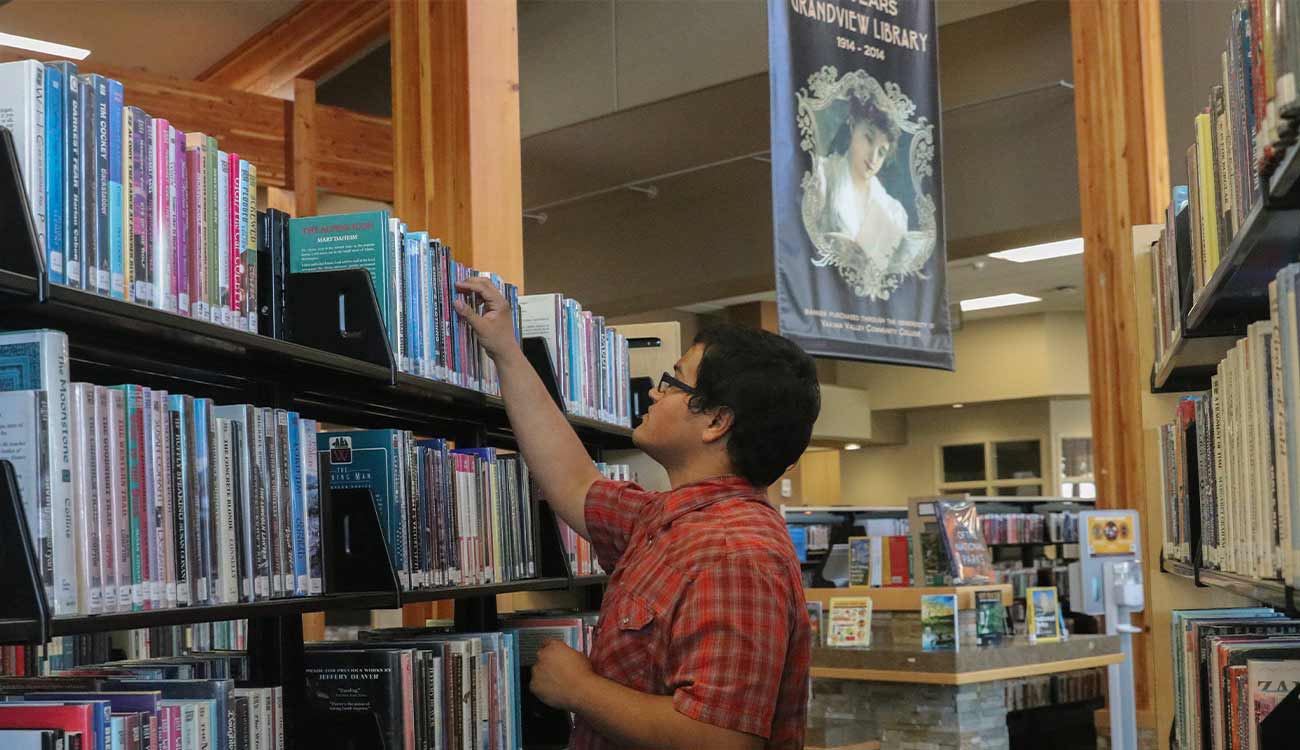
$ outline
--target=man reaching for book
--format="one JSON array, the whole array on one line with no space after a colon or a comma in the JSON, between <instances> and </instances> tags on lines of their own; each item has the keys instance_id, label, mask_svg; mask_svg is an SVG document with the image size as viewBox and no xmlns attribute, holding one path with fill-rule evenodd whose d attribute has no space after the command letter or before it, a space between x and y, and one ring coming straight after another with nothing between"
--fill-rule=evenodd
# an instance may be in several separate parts
<instances>
[{"instance_id":1,"label":"man reaching for book","mask_svg":"<svg viewBox=\"0 0 1300 750\"><path fill-rule=\"evenodd\" d=\"M576 713L573 749L638 748L794 749L803 747L811 643L799 565L782 517L767 501L765 489L804 452L821 405L813 360L786 339L761 331L726 325L703 332L651 395L652 406L633 436L635 444L667 469L672 491L648 493L634 484L604 480L516 343L509 305L487 279L473 278L457 288L480 295L486 304L480 315L458 300L457 313L466 316L497 367L508 417L530 471L556 513L591 543L610 578L590 658L555 641L540 650L530 688L546 704Z\"/></svg>"}]
</instances>

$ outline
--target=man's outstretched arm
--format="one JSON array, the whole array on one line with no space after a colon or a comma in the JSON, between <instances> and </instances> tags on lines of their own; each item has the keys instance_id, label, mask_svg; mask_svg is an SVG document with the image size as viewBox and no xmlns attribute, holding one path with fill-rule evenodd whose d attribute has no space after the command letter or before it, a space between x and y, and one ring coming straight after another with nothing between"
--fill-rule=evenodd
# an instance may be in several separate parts
<instances>
[{"instance_id":1,"label":"man's outstretched arm","mask_svg":"<svg viewBox=\"0 0 1300 750\"><path fill-rule=\"evenodd\" d=\"M589 538L584 513L587 492L593 483L602 478L580 441L518 345L510 305L487 278L474 277L456 284L459 291L479 294L486 304L481 315L457 298L454 303L457 312L468 320L496 365L507 414L530 473L537 481L549 503L559 516L584 538Z\"/></svg>"}]
</instances>

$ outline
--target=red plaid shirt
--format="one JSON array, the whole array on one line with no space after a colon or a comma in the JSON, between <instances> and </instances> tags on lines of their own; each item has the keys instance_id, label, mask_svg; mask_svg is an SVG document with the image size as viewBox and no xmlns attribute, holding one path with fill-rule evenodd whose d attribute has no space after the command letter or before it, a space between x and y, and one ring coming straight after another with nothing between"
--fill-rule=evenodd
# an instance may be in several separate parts
<instances>
[{"instance_id":1,"label":"red plaid shirt","mask_svg":"<svg viewBox=\"0 0 1300 750\"><path fill-rule=\"evenodd\" d=\"M768 504L764 492L737 477L730 476L696 482L667 493L650 493L633 484L601 480L592 485L586 499L585 518L595 552L605 570L612 570L591 654L594 672L641 692L672 696L675 710L696 720L765 738L767 748L789 750L803 747L806 718L810 661L810 633L799 565L783 518ZM600 750L617 747L579 719L571 745L574 750Z\"/></svg>"}]
</instances>

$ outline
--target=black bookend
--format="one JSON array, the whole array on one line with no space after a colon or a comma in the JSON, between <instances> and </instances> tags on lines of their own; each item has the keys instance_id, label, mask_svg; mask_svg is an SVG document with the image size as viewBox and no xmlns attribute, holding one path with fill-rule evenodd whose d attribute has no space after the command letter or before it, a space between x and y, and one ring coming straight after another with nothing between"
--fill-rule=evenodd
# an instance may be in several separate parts
<instances>
[{"instance_id":1,"label":"black bookend","mask_svg":"<svg viewBox=\"0 0 1300 750\"><path fill-rule=\"evenodd\" d=\"M354 268L310 273L289 273L286 278L286 339L292 342L386 367L391 373L395 372L394 362L373 284L367 270Z\"/></svg>"},{"instance_id":2,"label":"black bookend","mask_svg":"<svg viewBox=\"0 0 1300 750\"><path fill-rule=\"evenodd\" d=\"M367 488L335 489L330 487L330 458L326 455L320 458L321 496L324 593L328 595L353 593L392 592L395 607L399 606L399 583L384 538L372 493Z\"/></svg>"},{"instance_id":3,"label":"black bookend","mask_svg":"<svg viewBox=\"0 0 1300 750\"><path fill-rule=\"evenodd\" d=\"M258 238L257 260L258 268L257 288L258 310L258 332L262 335L287 341L285 327L285 285L288 272L287 258L288 230L288 214L275 209L257 213Z\"/></svg>"},{"instance_id":4,"label":"black bookend","mask_svg":"<svg viewBox=\"0 0 1300 750\"><path fill-rule=\"evenodd\" d=\"M0 583L0 624L4 621L22 622L28 631L23 640L43 644L48 638L49 609L31 536L27 523L14 469L9 461L0 460L0 569L6 572Z\"/></svg>"},{"instance_id":5,"label":"black bookend","mask_svg":"<svg viewBox=\"0 0 1300 750\"><path fill-rule=\"evenodd\" d=\"M546 340L540 337L524 337L521 343L523 352L538 374L551 397L562 412L566 410L559 386L557 376Z\"/></svg>"},{"instance_id":6,"label":"black bookend","mask_svg":"<svg viewBox=\"0 0 1300 750\"><path fill-rule=\"evenodd\" d=\"M1296 739L1300 734L1300 686L1296 686L1283 700L1279 702L1259 726L1259 747L1263 750L1290 750L1296 746Z\"/></svg>"},{"instance_id":7,"label":"black bookend","mask_svg":"<svg viewBox=\"0 0 1300 750\"><path fill-rule=\"evenodd\" d=\"M564 548L558 525L560 521L547 501L538 501L535 516L538 520L539 564L539 577L565 577L571 579L576 577Z\"/></svg>"},{"instance_id":8,"label":"black bookend","mask_svg":"<svg viewBox=\"0 0 1300 750\"><path fill-rule=\"evenodd\" d=\"M42 252L13 141L11 132L6 128L0 126L0 237L4 238L5 248L0 254L0 268L38 279L38 297L42 302L48 295L48 279L44 256Z\"/></svg>"}]
</instances>

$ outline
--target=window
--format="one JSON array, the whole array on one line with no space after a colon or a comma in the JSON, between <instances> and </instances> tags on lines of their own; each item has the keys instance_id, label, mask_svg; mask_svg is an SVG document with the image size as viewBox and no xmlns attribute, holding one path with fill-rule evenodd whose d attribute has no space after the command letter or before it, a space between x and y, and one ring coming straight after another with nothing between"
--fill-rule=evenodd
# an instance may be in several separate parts
<instances>
[{"instance_id":1,"label":"window","mask_svg":"<svg viewBox=\"0 0 1300 750\"><path fill-rule=\"evenodd\" d=\"M1042 447L1040 439L1015 439L1010 440L940 446L937 489L940 495L1009 496L1042 496L1044 487Z\"/></svg>"},{"instance_id":2,"label":"window","mask_svg":"<svg viewBox=\"0 0 1300 750\"><path fill-rule=\"evenodd\" d=\"M1057 469L1058 473L1059 494L1066 497L1093 498L1097 495L1093 471L1093 450L1091 437L1063 437L1058 438L1059 458Z\"/></svg>"}]
</instances>

